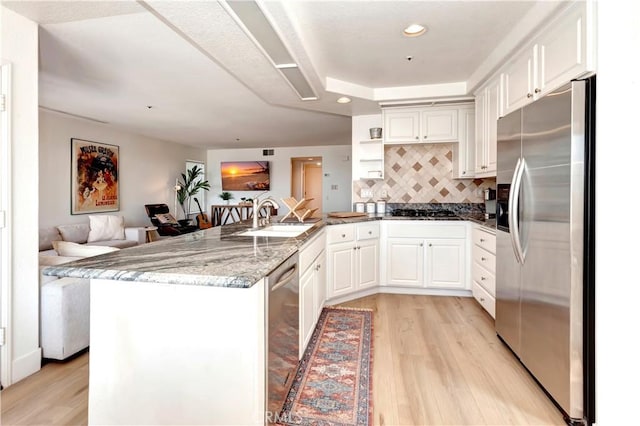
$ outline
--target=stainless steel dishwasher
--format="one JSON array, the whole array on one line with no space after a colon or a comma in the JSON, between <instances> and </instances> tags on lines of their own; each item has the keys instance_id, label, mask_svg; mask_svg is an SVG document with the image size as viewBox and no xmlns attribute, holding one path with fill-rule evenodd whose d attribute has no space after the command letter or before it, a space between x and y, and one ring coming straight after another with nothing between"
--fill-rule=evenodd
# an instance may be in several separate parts
<instances>
[{"instance_id":1,"label":"stainless steel dishwasher","mask_svg":"<svg viewBox=\"0 0 640 426\"><path fill-rule=\"evenodd\" d=\"M266 379L267 385L266 418L277 415L281 409L295 375L298 364L299 344L299 295L298 254L296 253L284 262L267 277L266 290L266 301L268 308L266 314L267 342Z\"/></svg>"}]
</instances>

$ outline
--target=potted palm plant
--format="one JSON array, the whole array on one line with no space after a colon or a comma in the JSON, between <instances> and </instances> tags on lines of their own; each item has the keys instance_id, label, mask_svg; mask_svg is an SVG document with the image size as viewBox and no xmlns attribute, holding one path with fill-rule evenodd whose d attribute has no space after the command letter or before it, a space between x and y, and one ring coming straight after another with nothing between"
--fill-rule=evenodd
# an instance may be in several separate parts
<instances>
[{"instance_id":1,"label":"potted palm plant","mask_svg":"<svg viewBox=\"0 0 640 426\"><path fill-rule=\"evenodd\" d=\"M184 220L179 221L183 226L189 224L190 220L188 216L191 209L191 198L198 193L198 191L203 190L208 191L210 187L209 181L199 178L203 173L202 169L197 165L187 171L187 173L182 173L181 178L178 182L178 188L176 192L177 199L184 213Z\"/></svg>"}]
</instances>

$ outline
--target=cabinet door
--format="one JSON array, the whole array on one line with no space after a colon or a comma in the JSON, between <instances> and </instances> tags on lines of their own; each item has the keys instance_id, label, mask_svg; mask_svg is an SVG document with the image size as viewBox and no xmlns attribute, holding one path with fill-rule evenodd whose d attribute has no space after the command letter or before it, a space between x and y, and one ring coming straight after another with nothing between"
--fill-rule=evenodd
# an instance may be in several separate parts
<instances>
[{"instance_id":1,"label":"cabinet door","mask_svg":"<svg viewBox=\"0 0 640 426\"><path fill-rule=\"evenodd\" d=\"M316 273L315 264L307 269L300 279L299 287L300 289L300 311L299 315L300 333L300 357L304 351L313 331L316 320L316 307L314 290L314 284Z\"/></svg>"},{"instance_id":2,"label":"cabinet door","mask_svg":"<svg viewBox=\"0 0 640 426\"><path fill-rule=\"evenodd\" d=\"M388 238L387 243L387 285L401 286L422 287L424 280L424 240L412 238Z\"/></svg>"},{"instance_id":3,"label":"cabinet door","mask_svg":"<svg viewBox=\"0 0 640 426\"><path fill-rule=\"evenodd\" d=\"M348 243L334 244L329 246L327 255L329 256L327 260L328 274L327 299L337 296L350 293L355 287L355 266L356 246L353 241Z\"/></svg>"},{"instance_id":4,"label":"cabinet door","mask_svg":"<svg viewBox=\"0 0 640 426\"><path fill-rule=\"evenodd\" d=\"M486 88L476 93L475 98L475 152L474 171L476 175L484 173L485 167L485 150L487 135L486 122L487 124L487 93Z\"/></svg>"},{"instance_id":5,"label":"cabinet door","mask_svg":"<svg viewBox=\"0 0 640 426\"><path fill-rule=\"evenodd\" d=\"M467 281L465 275L465 239L433 239L427 241L427 250L426 287L431 288L439 288L462 289L467 288Z\"/></svg>"},{"instance_id":6,"label":"cabinet door","mask_svg":"<svg viewBox=\"0 0 640 426\"><path fill-rule=\"evenodd\" d=\"M393 143L420 142L420 111L384 111L384 143Z\"/></svg>"},{"instance_id":7,"label":"cabinet door","mask_svg":"<svg viewBox=\"0 0 640 426\"><path fill-rule=\"evenodd\" d=\"M316 273L316 279L315 284L316 292L315 296L316 308L315 310L316 314L316 321L320 314L324 305L326 299L327 285L326 252L323 251L319 256L317 260Z\"/></svg>"},{"instance_id":8,"label":"cabinet door","mask_svg":"<svg viewBox=\"0 0 640 426\"><path fill-rule=\"evenodd\" d=\"M458 143L454 143L452 148L453 156L453 167L452 172L454 178L462 179L467 178L473 178L475 174L475 120L475 110L471 107L460 108L458 112Z\"/></svg>"},{"instance_id":9,"label":"cabinet door","mask_svg":"<svg viewBox=\"0 0 640 426\"><path fill-rule=\"evenodd\" d=\"M455 107L454 109L438 109L423 111L421 123L422 142L428 143L458 141L458 111Z\"/></svg>"},{"instance_id":10,"label":"cabinet door","mask_svg":"<svg viewBox=\"0 0 640 426\"><path fill-rule=\"evenodd\" d=\"M487 87L486 95L487 99L486 123L485 126L487 132L486 136L484 153L485 157L485 168L484 172L485 176L496 176L497 166L497 122L501 112L501 90L500 77Z\"/></svg>"},{"instance_id":11,"label":"cabinet door","mask_svg":"<svg viewBox=\"0 0 640 426\"><path fill-rule=\"evenodd\" d=\"M569 14L556 23L551 30L545 32L539 37L538 44L539 59L537 68L538 76L538 82L535 89L536 96L541 96L569 81L574 78L578 77L587 70L586 59L587 54L586 37L586 10L583 4L575 4Z\"/></svg>"},{"instance_id":12,"label":"cabinet door","mask_svg":"<svg viewBox=\"0 0 640 426\"><path fill-rule=\"evenodd\" d=\"M525 51L507 66L503 74L505 91L504 96L504 101L505 115L523 106L531 101L533 97L534 79L534 65L536 50L535 45L534 48Z\"/></svg>"},{"instance_id":13,"label":"cabinet door","mask_svg":"<svg viewBox=\"0 0 640 426\"><path fill-rule=\"evenodd\" d=\"M357 246L357 288L360 289L379 285L379 239L369 239L367 240L358 241Z\"/></svg>"}]
</instances>

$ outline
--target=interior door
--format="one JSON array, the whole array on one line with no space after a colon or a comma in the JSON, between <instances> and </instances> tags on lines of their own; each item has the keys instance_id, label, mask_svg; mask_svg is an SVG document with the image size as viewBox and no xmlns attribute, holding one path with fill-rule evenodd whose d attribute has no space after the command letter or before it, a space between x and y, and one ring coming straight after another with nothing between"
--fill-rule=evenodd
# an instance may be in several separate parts
<instances>
[{"instance_id":1,"label":"interior door","mask_svg":"<svg viewBox=\"0 0 640 426\"><path fill-rule=\"evenodd\" d=\"M307 204L307 208L312 209L317 209L313 216L314 217L320 217L322 214L322 199L323 195L322 190L322 168L321 161L319 166L318 163L312 163L304 165L303 185L304 199L313 199Z\"/></svg>"}]
</instances>

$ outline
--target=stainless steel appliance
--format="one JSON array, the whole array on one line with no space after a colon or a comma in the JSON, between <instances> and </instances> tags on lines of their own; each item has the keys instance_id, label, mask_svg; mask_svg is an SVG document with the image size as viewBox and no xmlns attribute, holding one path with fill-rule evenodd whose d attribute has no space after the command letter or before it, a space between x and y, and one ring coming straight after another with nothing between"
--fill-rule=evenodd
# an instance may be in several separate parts
<instances>
[{"instance_id":1,"label":"stainless steel appliance","mask_svg":"<svg viewBox=\"0 0 640 426\"><path fill-rule=\"evenodd\" d=\"M497 220L496 292L496 331L564 413L566 422L580 424L594 422L594 304L593 258L594 254L594 128L595 76L586 80L574 81L538 100L498 120Z\"/></svg>"},{"instance_id":2,"label":"stainless steel appliance","mask_svg":"<svg viewBox=\"0 0 640 426\"><path fill-rule=\"evenodd\" d=\"M281 409L295 375L298 364L299 346L299 290L298 267L298 254L296 253L284 262L267 277L266 298L268 309L266 313L267 340L266 381L267 385L266 400L266 419L272 419L276 418Z\"/></svg>"}]
</instances>

